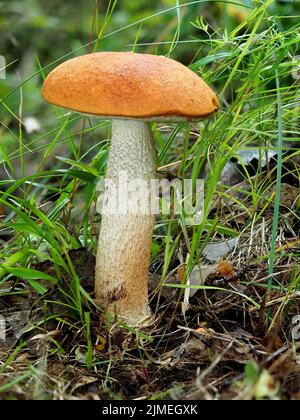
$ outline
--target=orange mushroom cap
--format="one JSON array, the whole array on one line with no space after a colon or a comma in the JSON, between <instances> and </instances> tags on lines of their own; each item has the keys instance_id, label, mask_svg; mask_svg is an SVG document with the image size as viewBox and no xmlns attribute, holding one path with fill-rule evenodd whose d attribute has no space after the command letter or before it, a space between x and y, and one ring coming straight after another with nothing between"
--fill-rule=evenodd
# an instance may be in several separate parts
<instances>
[{"instance_id":1,"label":"orange mushroom cap","mask_svg":"<svg viewBox=\"0 0 300 420\"><path fill-rule=\"evenodd\" d=\"M94 115L105 118L119 118L142 119L152 121L179 121L200 120L210 115L219 109L219 103L215 93L211 89L198 75L180 63L166 57L128 52L99 52L74 58L65 62L57 67L49 74L44 83L42 94L45 100L55 105L81 113Z\"/></svg>"}]
</instances>

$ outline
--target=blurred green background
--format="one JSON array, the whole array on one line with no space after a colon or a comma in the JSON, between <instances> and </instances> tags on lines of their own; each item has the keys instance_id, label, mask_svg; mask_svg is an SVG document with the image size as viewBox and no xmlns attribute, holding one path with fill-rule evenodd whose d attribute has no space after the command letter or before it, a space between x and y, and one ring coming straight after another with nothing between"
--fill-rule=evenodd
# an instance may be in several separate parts
<instances>
[{"instance_id":1,"label":"blurred green background","mask_svg":"<svg viewBox=\"0 0 300 420\"><path fill-rule=\"evenodd\" d=\"M42 130L50 130L54 123L48 117L54 113L51 109L40 97L42 78L38 68L48 66L45 75L52 69L51 63L55 62L68 54L68 58L95 50L131 50L136 43L135 50L139 52L166 54L188 65L193 61L206 56L210 50L212 40L220 39L220 53L230 51L230 42L225 36L246 19L251 10L246 7L254 7L264 2L245 0L238 0L233 3L219 2L187 2L176 0L126 0L112 1L79 0L75 2L70 0L37 0L13 1L0 1L0 55L5 56L7 67L7 80L0 80L0 99L6 98L5 105L0 106L0 141L10 153L14 148L18 137L18 121L16 117L22 103L22 118L35 117ZM285 0L272 2L271 10L275 16L296 16L280 19L280 24L284 30L297 24L300 11L300 1ZM35 128L33 124L24 134L25 138L31 135ZM97 43L89 44L91 40L96 40L100 33L101 37ZM21 81L31 78L20 87ZM222 88L216 84L215 90ZM202 70L209 71L209 67Z\"/></svg>"}]
</instances>

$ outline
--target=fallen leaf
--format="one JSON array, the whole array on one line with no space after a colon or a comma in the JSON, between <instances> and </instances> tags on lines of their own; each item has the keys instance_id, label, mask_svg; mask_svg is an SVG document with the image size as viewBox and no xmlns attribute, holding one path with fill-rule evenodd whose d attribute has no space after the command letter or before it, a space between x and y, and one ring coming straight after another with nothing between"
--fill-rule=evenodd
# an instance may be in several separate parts
<instances>
[{"instance_id":1,"label":"fallen leaf","mask_svg":"<svg viewBox=\"0 0 300 420\"><path fill-rule=\"evenodd\" d=\"M194 286L201 286L207 283L208 279L220 278L229 278L234 276L235 272L230 262L224 259L217 264L202 266L200 270L199 267L195 267L190 276L187 282L187 286L185 289L183 310L186 310L188 305L189 299L195 295L199 291ZM174 287L168 287L168 284L183 284L185 277L185 265L181 265L177 268L177 272L168 278L166 280L162 285L161 283L160 276L153 274L149 276L149 288L152 292L159 290L162 297L168 300L174 298L179 291ZM193 286L192 288L188 286Z\"/></svg>"},{"instance_id":2,"label":"fallen leaf","mask_svg":"<svg viewBox=\"0 0 300 420\"><path fill-rule=\"evenodd\" d=\"M211 332L206 328L202 326L201 326L194 331L197 334L206 335L210 336L208 335L211 335Z\"/></svg>"},{"instance_id":3,"label":"fallen leaf","mask_svg":"<svg viewBox=\"0 0 300 420\"><path fill-rule=\"evenodd\" d=\"M233 238L227 241L226 241L209 244L206 246L203 252L204 256L209 260L215 262L219 261L227 255L232 251L233 251L236 246L238 242L238 238Z\"/></svg>"},{"instance_id":4,"label":"fallen leaf","mask_svg":"<svg viewBox=\"0 0 300 420\"><path fill-rule=\"evenodd\" d=\"M255 167L259 161L262 168L266 167L267 164L271 162L272 158L276 156L278 152L269 148L267 156L256 149L247 149L245 150L239 150L233 158L225 166L222 172L221 177L221 181L226 185L235 185L243 180L243 173L241 169L241 165L245 165L247 167Z\"/></svg>"},{"instance_id":5,"label":"fallen leaf","mask_svg":"<svg viewBox=\"0 0 300 420\"><path fill-rule=\"evenodd\" d=\"M269 373L267 370L263 370L253 388L253 392L256 399L258 399L258 400L267 398L272 399L276 397L278 393L279 389L279 385Z\"/></svg>"},{"instance_id":6,"label":"fallen leaf","mask_svg":"<svg viewBox=\"0 0 300 420\"><path fill-rule=\"evenodd\" d=\"M234 276L235 272L230 262L224 260L214 265L208 266L204 266L200 269L197 267L195 267L190 276L190 285L195 286L200 286L205 284L210 279L219 278L217 277L228 278ZM195 288L190 288L190 297L194 296L198 290Z\"/></svg>"},{"instance_id":7,"label":"fallen leaf","mask_svg":"<svg viewBox=\"0 0 300 420\"><path fill-rule=\"evenodd\" d=\"M96 347L95 345L96 350L100 351L104 351L106 346L107 341L106 340L103 336L98 336L97 341Z\"/></svg>"}]
</instances>

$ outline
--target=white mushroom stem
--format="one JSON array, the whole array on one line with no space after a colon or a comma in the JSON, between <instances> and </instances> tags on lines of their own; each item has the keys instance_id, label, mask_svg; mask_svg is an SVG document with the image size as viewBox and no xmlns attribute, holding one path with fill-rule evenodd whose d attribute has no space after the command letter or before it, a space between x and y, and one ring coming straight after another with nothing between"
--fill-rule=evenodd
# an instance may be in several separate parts
<instances>
[{"instance_id":1,"label":"white mushroom stem","mask_svg":"<svg viewBox=\"0 0 300 420\"><path fill-rule=\"evenodd\" d=\"M131 324L137 324L143 321L150 313L148 302L148 272L150 260L151 243L154 225L154 216L151 210L150 190L152 180L156 178L156 156L153 138L149 123L133 120L114 120L112 126L112 137L106 178L108 182L106 194L107 200L106 210L102 216L102 222L99 240L96 267L96 281L95 285L96 299L101 306L120 316L127 322ZM143 194L140 200L136 199Z\"/></svg>"}]
</instances>

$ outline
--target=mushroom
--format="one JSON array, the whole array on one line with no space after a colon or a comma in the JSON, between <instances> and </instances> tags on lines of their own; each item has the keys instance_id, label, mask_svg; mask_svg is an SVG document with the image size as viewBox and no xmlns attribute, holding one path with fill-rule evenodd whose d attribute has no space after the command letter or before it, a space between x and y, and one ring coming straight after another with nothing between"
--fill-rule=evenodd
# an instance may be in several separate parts
<instances>
[{"instance_id":1,"label":"mushroom","mask_svg":"<svg viewBox=\"0 0 300 420\"><path fill-rule=\"evenodd\" d=\"M126 175L128 183L137 180L142 180L147 188L156 175L156 153L150 126L150 122L185 122L202 120L218 110L219 104L216 95L204 81L184 65L166 57L126 52L99 52L78 57L63 63L53 70L45 80L42 93L45 100L52 104L84 114L96 116L105 119L112 119L112 134L106 179L117 183ZM143 208L140 212L128 205L127 212L103 212L97 254L95 288L96 301L104 308L119 315L123 320L132 325L142 323L150 314L148 296L148 271L150 262L151 244L155 220L151 210L150 189L147 189ZM110 210L115 192L108 182L106 198L108 202L107 208ZM119 198L123 195L124 191L119 191Z\"/></svg>"}]
</instances>

